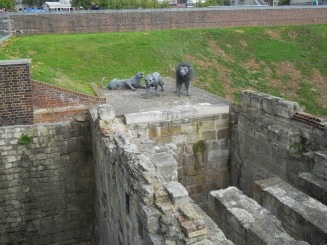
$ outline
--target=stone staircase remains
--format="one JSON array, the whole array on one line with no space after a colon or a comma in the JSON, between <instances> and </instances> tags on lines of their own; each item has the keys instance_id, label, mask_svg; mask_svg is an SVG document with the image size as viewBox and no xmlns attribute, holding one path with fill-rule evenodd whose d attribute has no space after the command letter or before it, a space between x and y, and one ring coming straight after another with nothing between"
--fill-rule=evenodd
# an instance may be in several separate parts
<instances>
[{"instance_id":1,"label":"stone staircase remains","mask_svg":"<svg viewBox=\"0 0 327 245\"><path fill-rule=\"evenodd\" d=\"M311 244L327 244L327 207L320 202L314 199L277 177L276 177L263 180L256 181L254 185L254 199L261 205L266 208L279 219L287 232L297 239L302 239Z\"/></svg>"},{"instance_id":2,"label":"stone staircase remains","mask_svg":"<svg viewBox=\"0 0 327 245\"><path fill-rule=\"evenodd\" d=\"M208 214L218 225L220 229L224 232L228 239L232 240L236 244L240 245L253 244L308 244L302 241L297 241L284 230L279 220L268 211L252 199L243 194L240 190L235 187L228 187L228 188L210 192L209 201Z\"/></svg>"}]
</instances>

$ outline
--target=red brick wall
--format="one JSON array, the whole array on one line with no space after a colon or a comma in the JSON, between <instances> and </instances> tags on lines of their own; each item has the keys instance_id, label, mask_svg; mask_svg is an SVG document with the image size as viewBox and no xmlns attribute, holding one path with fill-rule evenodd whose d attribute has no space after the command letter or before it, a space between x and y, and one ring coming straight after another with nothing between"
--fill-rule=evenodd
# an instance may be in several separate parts
<instances>
[{"instance_id":1,"label":"red brick wall","mask_svg":"<svg viewBox=\"0 0 327 245\"><path fill-rule=\"evenodd\" d=\"M70 33L103 32L138 31L168 29L203 28L231 27L248 26L265 26L288 25L313 24L327 24L327 6L303 6L299 7L237 7L215 8L185 8L132 10L110 11L87 11L39 13L9 13L13 30L22 30L26 34L53 33Z\"/></svg>"},{"instance_id":2,"label":"red brick wall","mask_svg":"<svg viewBox=\"0 0 327 245\"><path fill-rule=\"evenodd\" d=\"M85 116L88 109L90 105L102 103L106 102L105 98L100 98L87 95L51 85L36 81L33 81L32 84L34 107L35 113L34 115L35 119L35 123L46 123L62 121L68 121L77 116L78 115Z\"/></svg>"},{"instance_id":3,"label":"red brick wall","mask_svg":"<svg viewBox=\"0 0 327 245\"><path fill-rule=\"evenodd\" d=\"M34 122L33 104L32 87L30 80L30 59L23 59L25 60L4 61L0 61L0 126L22 125L26 125L33 124Z\"/></svg>"}]
</instances>

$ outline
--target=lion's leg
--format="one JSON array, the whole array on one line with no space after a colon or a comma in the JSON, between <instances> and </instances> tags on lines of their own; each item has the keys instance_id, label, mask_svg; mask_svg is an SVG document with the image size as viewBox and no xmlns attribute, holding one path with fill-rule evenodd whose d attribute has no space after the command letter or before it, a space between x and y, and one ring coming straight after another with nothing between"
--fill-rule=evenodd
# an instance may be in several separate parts
<instances>
[{"instance_id":1,"label":"lion's leg","mask_svg":"<svg viewBox=\"0 0 327 245\"><path fill-rule=\"evenodd\" d=\"M126 84L131 90L135 91L136 89L132 86L130 82L126 82Z\"/></svg>"},{"instance_id":2,"label":"lion's leg","mask_svg":"<svg viewBox=\"0 0 327 245\"><path fill-rule=\"evenodd\" d=\"M155 87L157 97L158 96L160 96L159 86L157 85Z\"/></svg>"},{"instance_id":3,"label":"lion's leg","mask_svg":"<svg viewBox=\"0 0 327 245\"><path fill-rule=\"evenodd\" d=\"M146 87L146 97L144 98L148 99L150 94L150 87Z\"/></svg>"},{"instance_id":4,"label":"lion's leg","mask_svg":"<svg viewBox=\"0 0 327 245\"><path fill-rule=\"evenodd\" d=\"M190 81L186 81L185 85L187 93L187 96L190 96Z\"/></svg>"},{"instance_id":5,"label":"lion's leg","mask_svg":"<svg viewBox=\"0 0 327 245\"><path fill-rule=\"evenodd\" d=\"M178 96L181 96L182 90L182 83L178 82L177 85Z\"/></svg>"}]
</instances>

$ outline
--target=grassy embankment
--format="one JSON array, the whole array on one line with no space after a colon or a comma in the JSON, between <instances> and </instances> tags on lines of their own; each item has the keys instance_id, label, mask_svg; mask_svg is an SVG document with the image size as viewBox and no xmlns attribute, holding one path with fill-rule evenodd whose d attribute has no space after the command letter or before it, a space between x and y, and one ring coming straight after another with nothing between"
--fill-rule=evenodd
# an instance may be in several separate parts
<instances>
[{"instance_id":1,"label":"grassy embankment","mask_svg":"<svg viewBox=\"0 0 327 245\"><path fill-rule=\"evenodd\" d=\"M174 77L173 67L180 61L187 61L193 64L196 72L193 85L234 101L239 101L241 91L247 89L253 89L299 102L307 112L322 116L327 116L327 25L315 25L311 26L267 27L220 29L190 30L176 30L124 33L75 34L69 35L41 35L12 38L0 46L0 59L31 58L32 64L31 75L33 79L93 95L90 82L98 82L105 76L107 82L114 78L123 78L132 77L136 72L141 71L148 73L155 71L160 72L162 76Z\"/></svg>"}]
</instances>

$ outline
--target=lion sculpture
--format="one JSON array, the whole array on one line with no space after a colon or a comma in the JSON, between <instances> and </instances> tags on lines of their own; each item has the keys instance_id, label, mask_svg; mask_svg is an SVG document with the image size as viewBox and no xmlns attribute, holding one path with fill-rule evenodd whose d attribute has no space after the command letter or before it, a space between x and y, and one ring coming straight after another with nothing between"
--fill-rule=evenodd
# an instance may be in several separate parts
<instances>
[{"instance_id":1,"label":"lion sculpture","mask_svg":"<svg viewBox=\"0 0 327 245\"><path fill-rule=\"evenodd\" d=\"M105 79L105 77L102 79L101 84L102 88L114 90L126 88L129 88L134 91L137 89L135 88L143 88L145 87L140 85L142 78L144 78L144 73L142 72L137 72L134 77L127 79L121 80L116 78L111 81L105 86L103 86L103 83Z\"/></svg>"},{"instance_id":2,"label":"lion sculpture","mask_svg":"<svg viewBox=\"0 0 327 245\"><path fill-rule=\"evenodd\" d=\"M194 72L192 65L191 65L185 62L182 62L178 64L175 69L176 81L176 91L180 97L182 93L182 85L185 84L186 91L188 97L190 94L190 85L193 78Z\"/></svg>"},{"instance_id":3,"label":"lion sculpture","mask_svg":"<svg viewBox=\"0 0 327 245\"><path fill-rule=\"evenodd\" d=\"M160 91L158 90L164 91L163 87L164 83L161 76L158 72L154 72L152 73L147 75L145 79L146 89L146 99L148 99L150 94L150 89L151 87L155 87L157 97L158 96L160 96Z\"/></svg>"}]
</instances>

